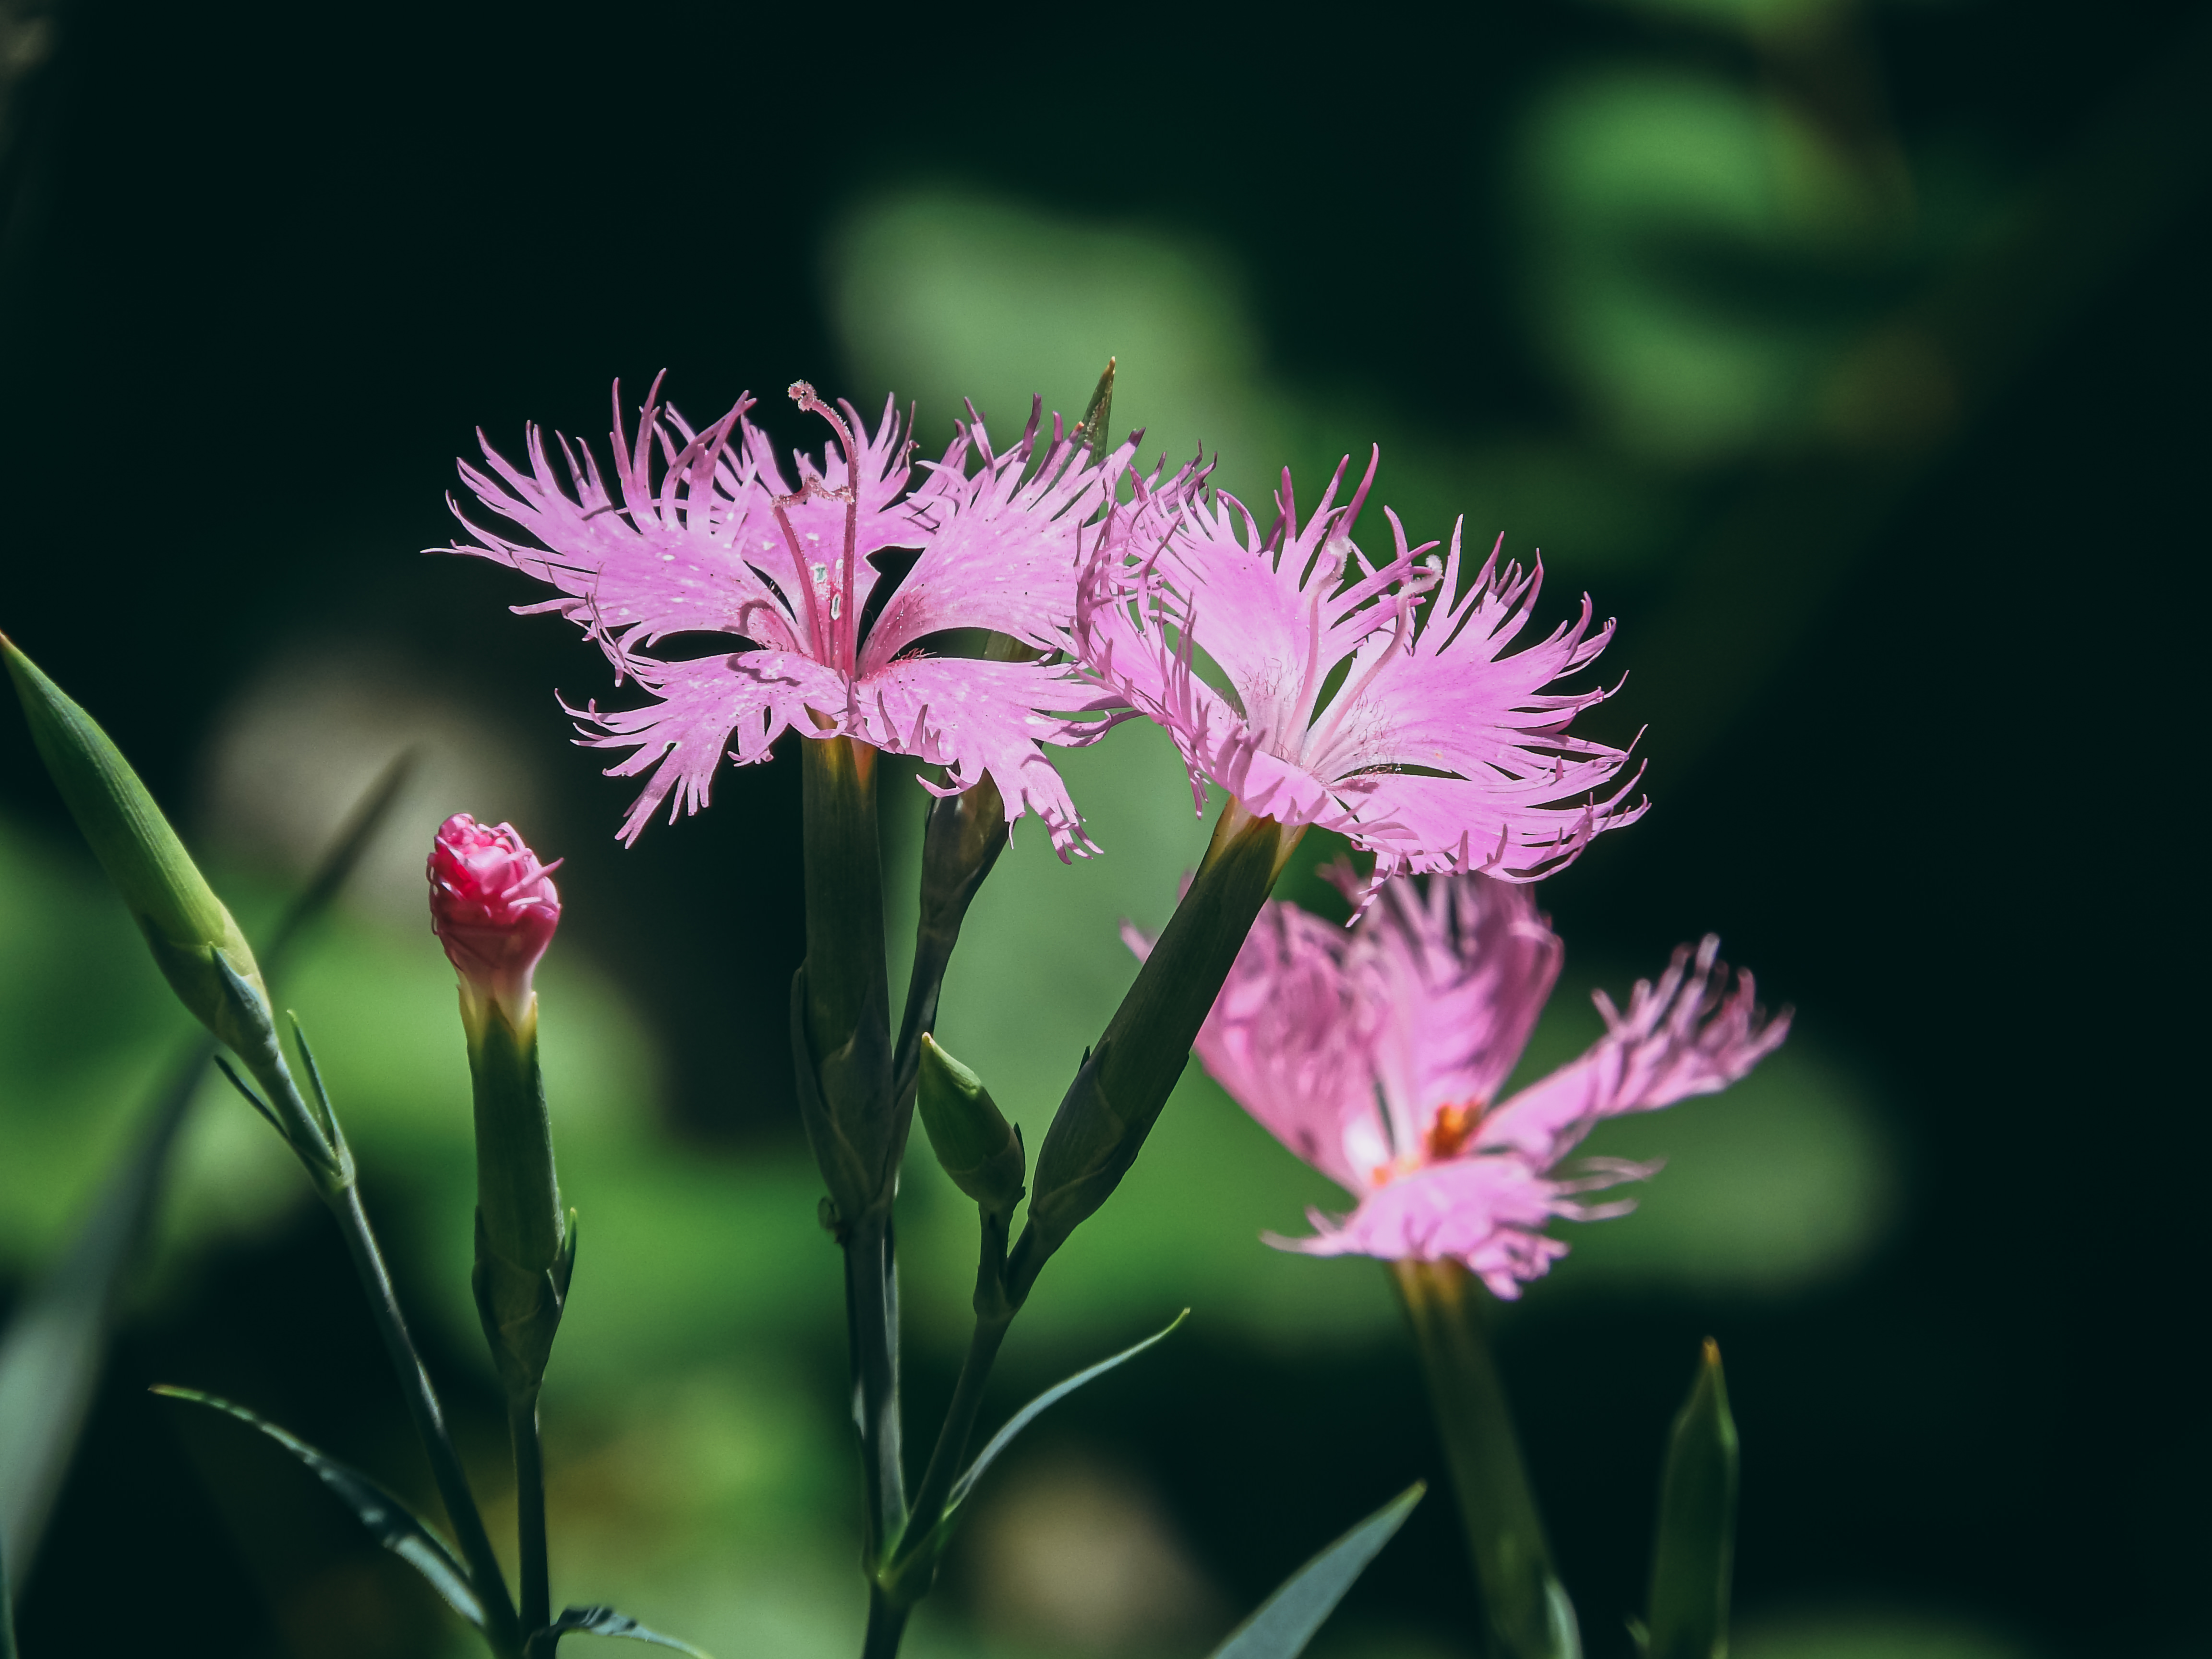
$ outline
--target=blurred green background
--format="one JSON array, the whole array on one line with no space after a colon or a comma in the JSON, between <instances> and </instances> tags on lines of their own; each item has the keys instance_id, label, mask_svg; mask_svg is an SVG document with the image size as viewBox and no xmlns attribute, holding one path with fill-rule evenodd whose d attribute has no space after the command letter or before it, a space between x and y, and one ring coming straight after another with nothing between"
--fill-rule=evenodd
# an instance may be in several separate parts
<instances>
[{"instance_id":1,"label":"blurred green background","mask_svg":"<svg viewBox=\"0 0 2212 1659\"><path fill-rule=\"evenodd\" d=\"M1608 1128L1592 1150L1668 1161L1628 1219L1565 1230L1574 1253L1498 1324L1504 1366L1593 1655L1629 1654L1663 1431L1705 1334L1722 1340L1747 1449L1736 1651L1746 1659L2203 1653L2203 1392L2184 1364L2203 1261L2188 1190L2204 1089L2182 1054L2183 992L2200 982L2189 819L2130 760L2183 699L2202 528L2212 29L2188 6L1748 0L1137 14L468 5L350 11L0 0L0 624L107 723L251 926L264 923L362 789L409 744L426 757L393 827L277 992L313 1034L427 1345L489 1492L501 1489L501 1424L465 1288L471 1182L465 1057L419 876L430 829L453 810L514 821L562 871L568 919L541 985L563 1186L583 1218L577 1291L548 1391L556 1586L733 1656L850 1652L860 1616L836 1255L817 1227L781 1028L799 938L796 769L725 770L706 815L616 846L628 785L601 779L553 703L612 690L566 624L506 617L530 586L477 563L418 556L451 534L439 497L477 425L512 451L526 419L597 437L614 375L706 417L750 386L779 435L816 441L776 394L790 379L915 402L927 451L969 397L1004 436L1037 393L1071 414L1114 353L1117 421L1257 498L1287 461L1310 501L1339 456L1382 445L1380 492L1416 533L1544 555L1547 626L1590 591L1622 623L1601 730L1644 738L1655 812L1545 888L1569 961L1530 1069L1589 1040L1591 986L1618 994L1707 928L1801 1015L1789 1047L1730 1095ZM1311 1549L1438 1460L1393 1300L1372 1264L1285 1257L1256 1243L1334 1197L1193 1070L1123 1193L1055 1260L1006 1352L990 1412L1193 1307L1175 1340L1054 1411L998 1476L913 1638L919 1656L1197 1654ZM428 1485L331 1231L264 1126L211 1090L191 1118L159 1237L21 1607L26 1652L378 1656L465 1650L453 1620L279 1454L143 1392L167 1380L233 1395L428 1503ZM0 1305L65 1239L189 1035L9 719L0 719ZM1035 1138L1133 969L1115 926L1162 921L1205 833L1166 743L1133 726L1065 764L1105 856L1064 869L1029 824L975 908L939 1029ZM1473 1654L1471 1589L1448 1504L1428 1503L1357 1589L1317 1653ZM902 1200L913 1413L931 1424L958 1360L972 1221L924 1157ZM884 803L893 865L910 871L923 797L902 781Z\"/></svg>"}]
</instances>

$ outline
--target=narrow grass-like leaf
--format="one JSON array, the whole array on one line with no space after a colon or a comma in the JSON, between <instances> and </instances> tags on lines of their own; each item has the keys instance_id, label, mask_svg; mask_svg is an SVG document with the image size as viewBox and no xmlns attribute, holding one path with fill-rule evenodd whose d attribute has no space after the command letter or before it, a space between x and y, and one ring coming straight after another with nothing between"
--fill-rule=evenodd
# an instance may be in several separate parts
<instances>
[{"instance_id":1,"label":"narrow grass-like leaf","mask_svg":"<svg viewBox=\"0 0 2212 1659\"><path fill-rule=\"evenodd\" d=\"M210 1040L196 1041L157 1093L131 1146L118 1162L77 1232L58 1259L28 1287L0 1340L0 1546L19 1585L29 1579L55 1499L64 1481L106 1358L107 1345L130 1271L137 1259L164 1185L170 1155L216 1045ZM276 975L303 929L322 913L349 877L408 780L415 758L408 753L388 767L351 814L347 825L272 932L264 959L269 973ZM273 1125L274 1114L233 1072L230 1079Z\"/></svg>"},{"instance_id":2,"label":"narrow grass-like leaf","mask_svg":"<svg viewBox=\"0 0 2212 1659\"><path fill-rule=\"evenodd\" d=\"M1216 1650L1211 1659L1296 1659L1370 1562L1390 1540L1425 1493L1425 1483L1419 1481L1352 1528L1307 1563Z\"/></svg>"},{"instance_id":3,"label":"narrow grass-like leaf","mask_svg":"<svg viewBox=\"0 0 2212 1659\"><path fill-rule=\"evenodd\" d=\"M144 1235L172 1147L204 1073L213 1042L200 1039L166 1085L145 1126L109 1177L82 1227L61 1255L28 1290L0 1340L0 1546L19 1583L27 1580L99 1381L129 1267Z\"/></svg>"},{"instance_id":4,"label":"narrow grass-like leaf","mask_svg":"<svg viewBox=\"0 0 2212 1659\"><path fill-rule=\"evenodd\" d=\"M479 1629L484 1625L483 1613L467 1572L449 1546L381 1485L238 1404L198 1391L170 1385L158 1385L152 1392L209 1407L258 1430L309 1468L354 1514L378 1543L413 1566L453 1609Z\"/></svg>"},{"instance_id":5,"label":"narrow grass-like leaf","mask_svg":"<svg viewBox=\"0 0 2212 1659\"><path fill-rule=\"evenodd\" d=\"M1090 1382L1115 1369L1165 1339L1189 1316L1186 1308L1162 1331L1074 1375L1042 1394L1022 1408L998 1431L951 1488L945 1509L948 1518L957 1510L979 1479L1030 1423L1058 1401Z\"/></svg>"},{"instance_id":6,"label":"narrow grass-like leaf","mask_svg":"<svg viewBox=\"0 0 2212 1659\"><path fill-rule=\"evenodd\" d=\"M641 1640L695 1656L699 1659L709 1659L700 1648L645 1627L634 1619L605 1606L568 1607L548 1626L532 1638L529 1650L532 1659L551 1659L562 1635L582 1634Z\"/></svg>"}]
</instances>

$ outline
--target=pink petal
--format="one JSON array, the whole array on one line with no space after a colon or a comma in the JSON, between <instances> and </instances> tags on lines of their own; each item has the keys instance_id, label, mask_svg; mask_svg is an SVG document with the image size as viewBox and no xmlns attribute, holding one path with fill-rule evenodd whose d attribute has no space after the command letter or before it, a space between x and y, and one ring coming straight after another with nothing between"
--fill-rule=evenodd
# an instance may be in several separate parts
<instances>
[{"instance_id":1,"label":"pink petal","mask_svg":"<svg viewBox=\"0 0 2212 1659\"><path fill-rule=\"evenodd\" d=\"M931 466L933 488L915 510L927 535L922 555L880 613L864 647L860 672L872 672L917 639L941 630L969 627L997 629L1045 651L1061 648L1074 611L1077 575L1085 546L1099 533L1087 524L1129 463L1135 440L1096 462L1085 445L1062 434L1057 416L1041 458L1036 454L1037 415L1033 412L1030 428L1012 451L994 454L981 424L964 425L944 460ZM970 448L982 458L981 469L969 477L962 471Z\"/></svg>"},{"instance_id":2,"label":"pink petal","mask_svg":"<svg viewBox=\"0 0 2212 1659\"><path fill-rule=\"evenodd\" d=\"M1350 968L1364 1004L1374 1012L1373 1060L1400 1156L1414 1157L1439 1106L1477 1111L1492 1101L1515 1066L1557 979L1564 950L1526 888L1474 877L1389 884L1353 930Z\"/></svg>"},{"instance_id":3,"label":"pink petal","mask_svg":"<svg viewBox=\"0 0 2212 1659\"><path fill-rule=\"evenodd\" d=\"M1482 872L1511 880L1531 880L1569 863L1595 834L1635 821L1644 804L1625 805L1626 751L1566 734L1572 715L1603 699L1603 691L1549 695L1543 687L1586 665L1610 639L1610 624L1593 635L1588 599L1578 619L1520 653L1503 654L1528 619L1541 574L1498 565L1496 551L1456 603L1440 596L1423 625L1400 649L1377 638L1365 643L1350 671L1347 696L1327 711L1304 761L1321 775L1337 780L1354 823L1345 833L1382 856L1376 880L1399 872ZM1456 529L1438 595L1456 591L1462 549Z\"/></svg>"},{"instance_id":4,"label":"pink petal","mask_svg":"<svg viewBox=\"0 0 2212 1659\"><path fill-rule=\"evenodd\" d=\"M854 712L845 728L876 746L950 768L955 787L966 787L989 773L1004 799L1009 823L1028 810L1042 818L1062 859L1097 850L1085 836L1064 784L1039 747L1045 743L1079 745L1096 740L1111 721L1073 717L1101 702L1096 688L1062 665L915 657L895 661L864 678L854 688Z\"/></svg>"},{"instance_id":5,"label":"pink petal","mask_svg":"<svg viewBox=\"0 0 2212 1659\"><path fill-rule=\"evenodd\" d=\"M1367 1189L1370 1171L1389 1155L1376 1130L1375 1095L1368 1054L1369 1020L1342 963L1350 941L1346 932L1295 906L1271 902L1261 911L1194 1045L1207 1071L1238 1103L1296 1155L1355 1194ZM1125 929L1125 937L1144 956L1150 945Z\"/></svg>"},{"instance_id":6,"label":"pink petal","mask_svg":"<svg viewBox=\"0 0 2212 1659\"><path fill-rule=\"evenodd\" d=\"M651 775L618 833L630 845L665 800L670 823L707 805L713 776L734 735L738 745L729 757L742 765L766 759L774 741L787 726L820 736L806 711L813 708L834 719L843 712L847 694L843 677L799 653L763 650L653 666L651 675L640 678L659 701L629 710L600 711L595 704L568 711L580 720L585 746L635 751L606 772L610 776Z\"/></svg>"},{"instance_id":7,"label":"pink petal","mask_svg":"<svg viewBox=\"0 0 2212 1659\"><path fill-rule=\"evenodd\" d=\"M1513 1097L1481 1121L1477 1144L1483 1149L1511 1148L1548 1165L1562 1157L1602 1117L1660 1108L1689 1097L1719 1091L1746 1075L1786 1037L1790 1020L1789 1010L1768 1020L1756 1004L1754 981L1747 970L1729 990L1726 967L1717 961L1718 938L1708 935L1692 955L1689 946L1680 947L1657 984L1638 981L1624 1015L1600 992L1595 998L1609 1030L1583 1056Z\"/></svg>"},{"instance_id":8,"label":"pink petal","mask_svg":"<svg viewBox=\"0 0 2212 1659\"><path fill-rule=\"evenodd\" d=\"M1555 1216L1574 1214L1578 1207L1552 1182L1517 1157L1478 1157L1455 1159L1408 1174L1373 1190L1350 1215L1337 1219L1311 1212L1316 1237L1293 1240L1271 1237L1267 1241L1279 1248L1316 1255L1366 1255L1382 1260L1459 1261L1503 1300L1517 1297L1522 1285L1541 1276L1569 1248L1540 1231Z\"/></svg>"}]
</instances>

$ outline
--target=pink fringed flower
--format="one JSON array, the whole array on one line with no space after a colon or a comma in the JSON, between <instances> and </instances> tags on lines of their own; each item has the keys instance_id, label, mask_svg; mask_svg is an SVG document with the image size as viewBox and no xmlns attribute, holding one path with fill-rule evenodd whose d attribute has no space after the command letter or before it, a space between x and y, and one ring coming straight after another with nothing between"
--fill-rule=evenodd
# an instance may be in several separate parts
<instances>
[{"instance_id":1,"label":"pink fringed flower","mask_svg":"<svg viewBox=\"0 0 2212 1659\"><path fill-rule=\"evenodd\" d=\"M1358 1208L1340 1219L1312 1214L1316 1237L1270 1242L1310 1254L1460 1261L1498 1296L1511 1298L1568 1249L1541 1231L1554 1216L1589 1221L1623 1212L1626 1204L1590 1204L1583 1195L1653 1173L1656 1167L1595 1158L1564 1172L1558 1166L1599 1120L1725 1089L1784 1041L1790 1017L1763 1018L1748 971L1729 989L1715 937L1679 951L1658 982L1638 981L1625 1012L1597 993L1607 1032L1582 1057L1500 1103L1496 1094L1518 1060L1559 973L1562 948L1524 886L1473 876L1387 884L1372 908L1348 933L1285 903L1269 903L1247 941L1196 1042L1203 1063L1228 1091L1287 1147L1358 1197Z\"/></svg>"},{"instance_id":2,"label":"pink fringed flower","mask_svg":"<svg viewBox=\"0 0 2212 1659\"><path fill-rule=\"evenodd\" d=\"M550 944L561 916L560 897L550 875L562 862L544 866L511 825L483 826L467 813L450 817L439 829L427 865L433 928L461 979L465 1000L499 1001L518 1029L528 1015L534 969Z\"/></svg>"},{"instance_id":3,"label":"pink fringed flower","mask_svg":"<svg viewBox=\"0 0 2212 1659\"><path fill-rule=\"evenodd\" d=\"M1496 550L1462 593L1459 529L1445 560L1422 562L1392 514L1393 558L1376 565L1349 538L1375 474L1372 461L1350 504L1334 507L1343 467L1303 528L1285 471L1275 530L1265 537L1243 504L1218 493L1210 507L1188 490L1145 545L1138 534L1096 547L1085 569L1073 637L1098 680L1170 732L1182 750L1202 807L1204 781L1213 781L1255 814L1338 830L1376 855L1373 887L1401 872L1484 872L1510 881L1532 880L1565 866L1599 832L1634 821L1645 805L1626 803L1627 752L1567 734L1571 720L1607 692L1547 693L1542 688L1589 665L1611 638L1611 623L1594 631L1587 596L1578 619L1519 653L1503 654L1528 620L1542 573L1498 565ZM1226 694L1207 684L1193 667L1198 651L1211 658L1228 684ZM1324 701L1324 690L1340 670L1341 689ZM1416 615L1433 590L1425 624Z\"/></svg>"},{"instance_id":4,"label":"pink fringed flower","mask_svg":"<svg viewBox=\"0 0 2212 1659\"><path fill-rule=\"evenodd\" d=\"M655 701L631 709L574 708L591 746L632 751L609 775L648 779L620 832L630 842L665 802L671 819L703 805L723 755L741 764L761 761L787 728L814 739L843 735L949 769L948 793L992 775L1012 819L1026 809L1043 818L1060 854L1087 849L1073 804L1039 745L1094 741L1111 721L1085 718L1112 705L1062 663L932 658L919 648L927 637L956 628L997 629L1048 655L1064 648L1086 526L1127 466L1134 440L1100 459L1054 422L1050 441L1039 444L1036 414L1018 445L996 453L977 417L909 493L908 441L890 403L872 433L849 404L832 409L802 381L791 389L800 406L825 418L836 440L818 463L801 454L793 484L748 416L749 398L702 433L658 403L658 380L632 440L616 398L612 489L586 446L561 439L557 467L538 427L528 428L526 471L484 445L487 471L464 462L460 472L477 500L532 538L513 541L462 520L478 540L452 550L495 559L556 586L562 596L519 611L557 611L580 624ZM646 654L662 638L701 633L732 635L729 653L666 659ZM874 557L896 549L919 556L871 622L868 611L882 576Z\"/></svg>"}]
</instances>

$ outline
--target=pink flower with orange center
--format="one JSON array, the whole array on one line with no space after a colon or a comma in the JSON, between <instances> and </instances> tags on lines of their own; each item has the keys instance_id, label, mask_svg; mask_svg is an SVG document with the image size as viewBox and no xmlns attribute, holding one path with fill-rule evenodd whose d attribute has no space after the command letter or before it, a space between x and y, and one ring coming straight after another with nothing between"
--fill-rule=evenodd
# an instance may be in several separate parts
<instances>
[{"instance_id":1,"label":"pink flower with orange center","mask_svg":"<svg viewBox=\"0 0 2212 1659\"><path fill-rule=\"evenodd\" d=\"M586 445L560 439L557 465L539 428L528 428L526 471L484 444L485 466L460 465L477 501L525 532L515 540L463 520L477 538L451 550L494 559L554 586L561 596L518 611L557 612L577 623L653 700L633 708L573 708L589 746L630 751L609 774L647 779L620 833L629 842L665 804L670 819L703 806L724 757L741 765L763 761L786 730L811 739L845 736L948 769L950 793L992 775L1011 820L1028 810L1043 819L1060 854L1088 850L1073 803L1040 745L1089 744L1108 729L1115 702L1056 659L1074 610L1078 568L1136 441L1100 456L1055 422L1041 439L1036 413L1014 447L994 451L979 416L960 426L950 448L914 482L908 433L889 402L872 432L849 403L831 406L800 381L792 397L829 424L834 440L818 459L801 454L788 475L748 414L749 397L702 433L659 402L657 380L633 438L616 403L611 483ZM981 660L930 654L930 644L951 629L990 629L1022 641L1039 660ZM667 659L650 653L658 641L725 635L727 650Z\"/></svg>"},{"instance_id":2,"label":"pink flower with orange center","mask_svg":"<svg viewBox=\"0 0 2212 1659\"><path fill-rule=\"evenodd\" d=\"M1596 993L1607 1031L1583 1056L1501 1101L1498 1093L1519 1059L1559 974L1563 948L1525 887L1479 876L1390 881L1349 931L1279 902L1262 911L1195 1044L1206 1067L1236 1100L1297 1156L1338 1182L1359 1201L1346 1217L1311 1213L1315 1237L1269 1242L1307 1254L1461 1261L1500 1297L1513 1297L1568 1249L1542 1231L1554 1217L1588 1221L1624 1212L1627 1203L1589 1203L1583 1195L1655 1173L1656 1166L1593 1158L1566 1169L1562 1163L1600 1120L1720 1091L1741 1078L1785 1038L1790 1015L1765 1018L1747 971L1730 984L1714 937L1679 950L1658 981L1638 981L1625 1011Z\"/></svg>"}]
</instances>

